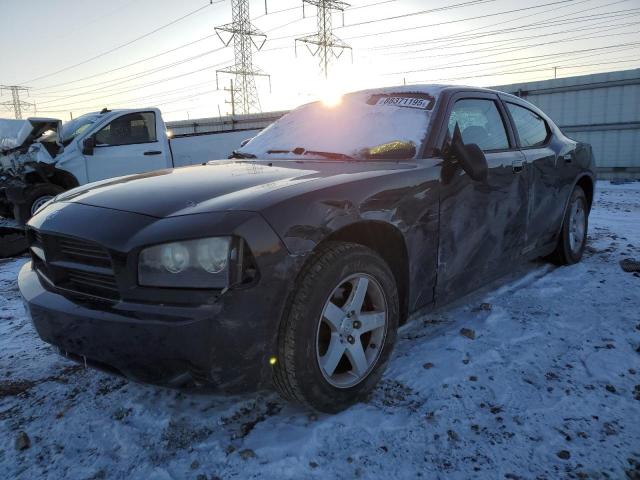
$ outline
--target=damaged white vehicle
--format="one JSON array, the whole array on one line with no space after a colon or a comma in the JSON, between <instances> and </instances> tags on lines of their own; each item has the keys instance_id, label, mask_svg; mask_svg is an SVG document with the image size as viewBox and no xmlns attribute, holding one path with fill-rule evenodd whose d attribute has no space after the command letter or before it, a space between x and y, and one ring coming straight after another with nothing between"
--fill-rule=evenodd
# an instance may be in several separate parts
<instances>
[{"instance_id":1,"label":"damaged white vehicle","mask_svg":"<svg viewBox=\"0 0 640 480\"><path fill-rule=\"evenodd\" d=\"M59 193L88 183L111 178L200 163L219 158L226 158L237 145L227 145L229 141L214 133L181 136L170 141L160 110L153 108L106 110L86 114L63 124L60 120L49 118L30 118L26 120L0 119L0 217L13 218L22 226L41 207Z\"/></svg>"}]
</instances>

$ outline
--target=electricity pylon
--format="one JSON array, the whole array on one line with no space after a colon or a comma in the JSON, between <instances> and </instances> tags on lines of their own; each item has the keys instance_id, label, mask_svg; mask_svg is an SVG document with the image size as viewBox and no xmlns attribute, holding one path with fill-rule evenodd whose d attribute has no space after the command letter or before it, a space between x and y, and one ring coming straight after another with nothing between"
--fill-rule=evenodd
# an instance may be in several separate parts
<instances>
[{"instance_id":1,"label":"electricity pylon","mask_svg":"<svg viewBox=\"0 0 640 480\"><path fill-rule=\"evenodd\" d=\"M332 15L333 11L338 11L342 12L351 5L340 0L303 0L303 9L305 4L313 5L317 7L317 33L304 37L295 40L296 52L297 54L297 42L305 43L310 52L314 56L319 55L321 73L328 79L329 64L332 58L338 59L346 49L352 50L350 46L333 34L332 23ZM314 50L311 45L316 47Z\"/></svg>"},{"instance_id":2,"label":"electricity pylon","mask_svg":"<svg viewBox=\"0 0 640 480\"><path fill-rule=\"evenodd\" d=\"M20 93L23 92L28 93L29 88L18 86L2 85L0 88L0 94L2 94L4 90L10 90L12 97L11 101L0 102L0 106L8 107L13 109L15 119L22 119L22 112L23 108L29 107L33 107L35 110L35 104L24 101L20 99Z\"/></svg>"},{"instance_id":3,"label":"electricity pylon","mask_svg":"<svg viewBox=\"0 0 640 480\"><path fill-rule=\"evenodd\" d=\"M234 87L231 91L232 101L236 113L246 114L261 111L260 103L255 81L255 76L271 77L259 68L253 65L252 52L253 47L260 51L266 41L266 35L250 23L249 0L231 0L232 10L232 23L223 25L215 28L217 35L226 47L233 41L234 57L234 65L216 71L216 84L219 89L218 74L223 73L235 75ZM224 33L231 34L227 41L222 37Z\"/></svg>"}]
</instances>

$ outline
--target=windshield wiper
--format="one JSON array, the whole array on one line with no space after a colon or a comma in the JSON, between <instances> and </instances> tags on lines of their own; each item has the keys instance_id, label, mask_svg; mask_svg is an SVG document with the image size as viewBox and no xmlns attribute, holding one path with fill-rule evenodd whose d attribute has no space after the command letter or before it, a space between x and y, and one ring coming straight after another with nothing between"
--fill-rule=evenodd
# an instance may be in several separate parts
<instances>
[{"instance_id":1,"label":"windshield wiper","mask_svg":"<svg viewBox=\"0 0 640 480\"><path fill-rule=\"evenodd\" d=\"M304 155L314 155L319 156L325 158L336 160L341 160L354 161L358 159L346 154L333 152L317 151L310 151L308 150L304 152Z\"/></svg>"},{"instance_id":2,"label":"windshield wiper","mask_svg":"<svg viewBox=\"0 0 640 480\"><path fill-rule=\"evenodd\" d=\"M243 153L236 150L235 149L229 157L229 159L253 159L257 158L256 155L248 153Z\"/></svg>"},{"instance_id":3,"label":"windshield wiper","mask_svg":"<svg viewBox=\"0 0 640 480\"><path fill-rule=\"evenodd\" d=\"M333 152L318 151L306 150L301 147L297 147L292 150L282 149L272 149L265 152L268 154L285 154L292 153L300 156L307 155L316 156L329 159L338 160L354 161L358 159L353 157L346 154Z\"/></svg>"}]
</instances>

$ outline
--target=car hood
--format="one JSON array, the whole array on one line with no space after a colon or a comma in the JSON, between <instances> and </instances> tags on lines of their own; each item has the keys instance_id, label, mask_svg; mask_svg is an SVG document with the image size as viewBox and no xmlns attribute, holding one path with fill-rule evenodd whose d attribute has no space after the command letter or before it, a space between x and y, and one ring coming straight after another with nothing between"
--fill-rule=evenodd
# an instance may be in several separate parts
<instances>
[{"instance_id":1,"label":"car hood","mask_svg":"<svg viewBox=\"0 0 640 480\"><path fill-rule=\"evenodd\" d=\"M60 129L61 121L57 119L49 118L30 118L25 120L4 119L0 119L0 153L8 152L12 150L16 150L22 147L26 147L40 137L47 131L52 130L58 131Z\"/></svg>"},{"instance_id":2,"label":"car hood","mask_svg":"<svg viewBox=\"0 0 640 480\"><path fill-rule=\"evenodd\" d=\"M393 171L415 168L415 163L314 161L215 161L205 165L163 170L143 174L117 178L91 184L71 190L57 197L56 201L79 203L99 207L132 212L160 218L217 211L241 210L258 211L274 203L316 188L322 188L345 182L387 174Z\"/></svg>"}]
</instances>

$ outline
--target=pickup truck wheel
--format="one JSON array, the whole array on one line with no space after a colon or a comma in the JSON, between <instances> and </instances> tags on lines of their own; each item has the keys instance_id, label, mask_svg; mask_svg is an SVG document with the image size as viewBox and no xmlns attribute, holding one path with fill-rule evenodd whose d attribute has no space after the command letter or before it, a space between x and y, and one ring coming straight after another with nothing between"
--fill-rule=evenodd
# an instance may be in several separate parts
<instances>
[{"instance_id":1,"label":"pickup truck wheel","mask_svg":"<svg viewBox=\"0 0 640 480\"><path fill-rule=\"evenodd\" d=\"M63 192L64 188L54 184L38 184L28 188L25 193L25 201L22 203L14 205L14 217L20 224L24 225L35 213L39 208L58 194Z\"/></svg>"},{"instance_id":2,"label":"pickup truck wheel","mask_svg":"<svg viewBox=\"0 0 640 480\"><path fill-rule=\"evenodd\" d=\"M28 248L26 237L23 232L14 228L0 227L0 259L12 257L25 252Z\"/></svg>"},{"instance_id":3,"label":"pickup truck wheel","mask_svg":"<svg viewBox=\"0 0 640 480\"><path fill-rule=\"evenodd\" d=\"M556 250L551 254L550 259L555 263L559 265L569 265L577 263L581 260L586 244L588 224L588 203L584 192L581 187L576 186L571 196L567 210L565 214Z\"/></svg>"},{"instance_id":4,"label":"pickup truck wheel","mask_svg":"<svg viewBox=\"0 0 640 480\"><path fill-rule=\"evenodd\" d=\"M373 250L356 244L331 242L320 249L303 269L291 300L289 310L281 325L279 333L279 353L274 369L274 383L280 394L289 400L326 412L337 412L360 400L374 388L384 371L395 342L399 316L399 298L394 277L385 261Z\"/></svg>"}]
</instances>

